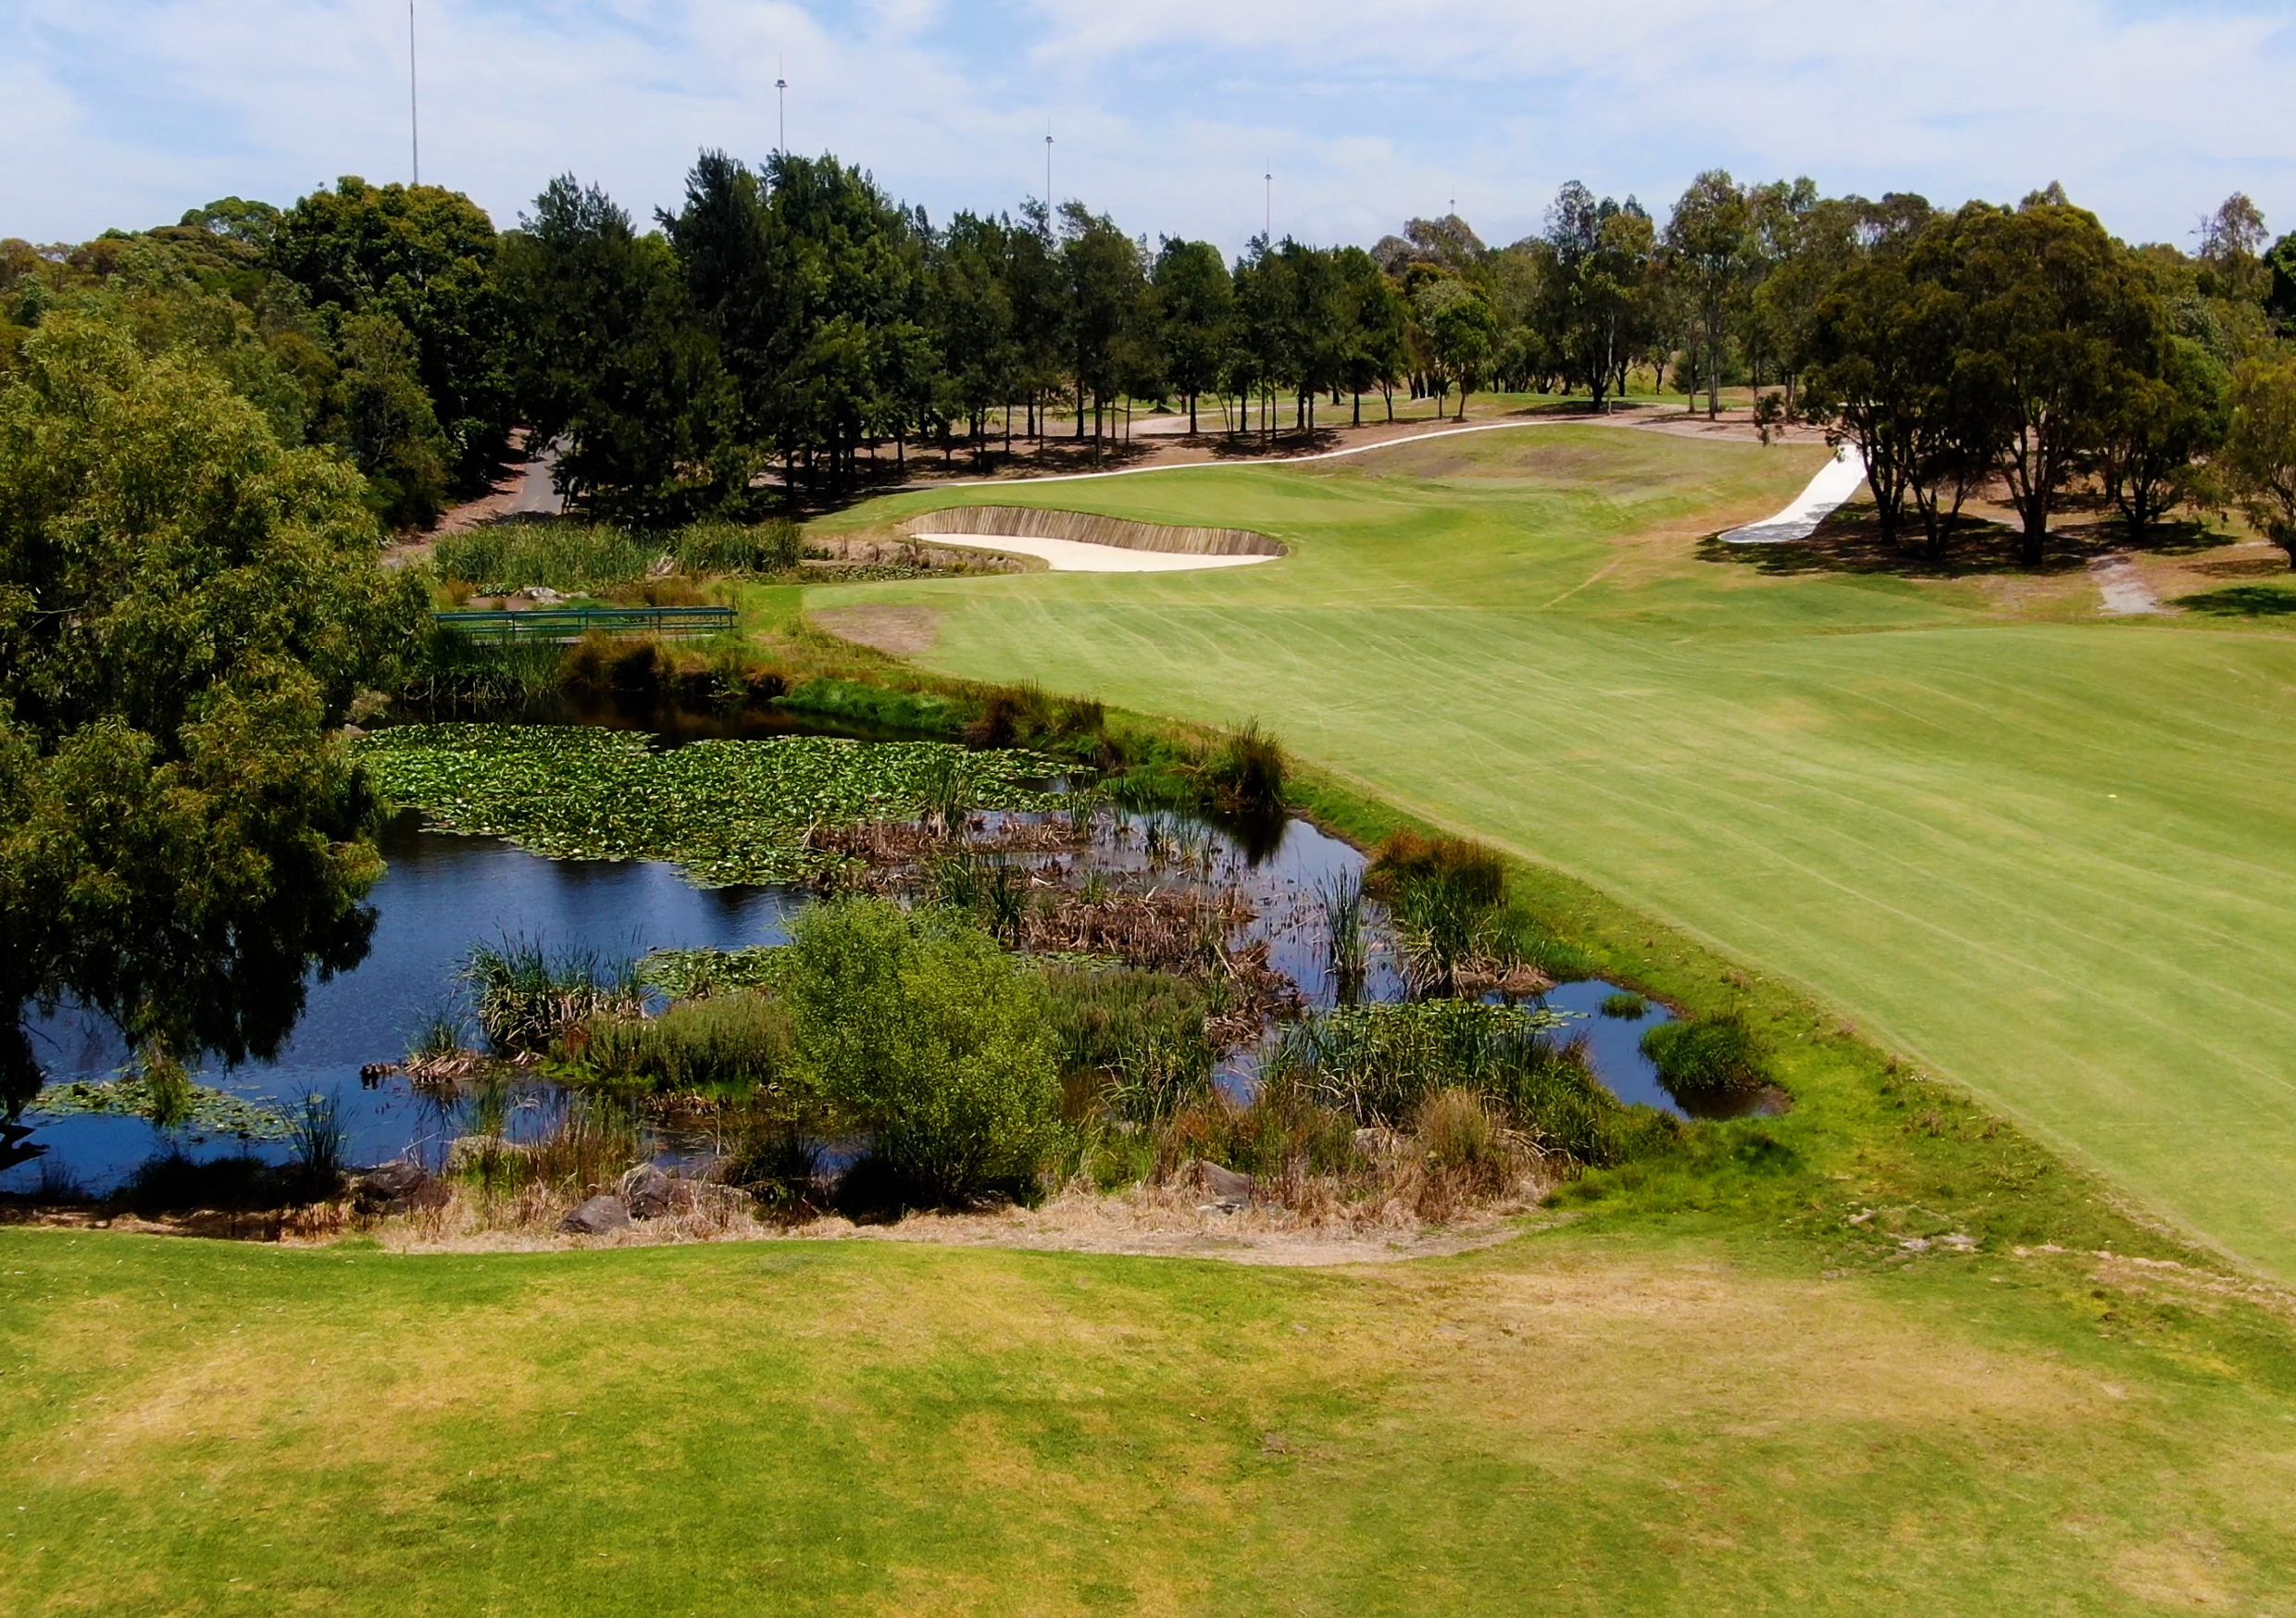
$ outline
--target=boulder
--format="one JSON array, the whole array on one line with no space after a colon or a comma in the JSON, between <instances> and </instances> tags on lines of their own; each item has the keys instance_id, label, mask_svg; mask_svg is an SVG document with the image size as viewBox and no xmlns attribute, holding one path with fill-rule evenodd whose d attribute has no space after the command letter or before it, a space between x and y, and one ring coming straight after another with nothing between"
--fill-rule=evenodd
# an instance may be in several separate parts
<instances>
[{"instance_id":1,"label":"boulder","mask_svg":"<svg viewBox=\"0 0 2296 1618\"><path fill-rule=\"evenodd\" d=\"M1223 1206L1233 1208L1246 1205L1253 1200L1254 1187L1251 1176L1215 1164L1196 1159L1183 1168L1182 1178L1192 1180Z\"/></svg>"},{"instance_id":2,"label":"boulder","mask_svg":"<svg viewBox=\"0 0 2296 1618\"><path fill-rule=\"evenodd\" d=\"M680 1205L692 1201L687 1187L658 1165L648 1164L632 1168L623 1175L619 1183L620 1197L631 1216L640 1219L647 1219L680 1211Z\"/></svg>"},{"instance_id":3,"label":"boulder","mask_svg":"<svg viewBox=\"0 0 2296 1618\"><path fill-rule=\"evenodd\" d=\"M630 1212L618 1198L602 1194L591 1198L570 1213L561 1221L560 1229L569 1233L583 1235L604 1235L628 1228L631 1223Z\"/></svg>"},{"instance_id":4,"label":"boulder","mask_svg":"<svg viewBox=\"0 0 2296 1618\"><path fill-rule=\"evenodd\" d=\"M356 1172L350 1176L355 1208L360 1214L390 1214L442 1206L448 1199L448 1191L416 1161L402 1159Z\"/></svg>"}]
</instances>

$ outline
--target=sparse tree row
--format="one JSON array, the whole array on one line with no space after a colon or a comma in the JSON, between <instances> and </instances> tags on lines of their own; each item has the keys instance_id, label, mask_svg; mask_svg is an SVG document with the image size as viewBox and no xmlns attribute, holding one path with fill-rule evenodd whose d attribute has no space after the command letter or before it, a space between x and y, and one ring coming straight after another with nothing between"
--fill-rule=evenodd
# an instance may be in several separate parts
<instances>
[{"instance_id":1,"label":"sparse tree row","mask_svg":"<svg viewBox=\"0 0 2296 1618\"><path fill-rule=\"evenodd\" d=\"M1183 410L1191 429L1273 439L1392 410L1398 392L1459 416L1478 391L1578 393L1600 411L1635 385L1719 413L1724 389L1752 389L1762 423L1816 421L1865 454L1887 533L1934 547L1977 489L2004 485L2037 556L2053 513L2077 480L2103 489L2140 531L2182 503L2243 501L2265 531L2296 547L2296 234L2271 246L2254 205L2236 194L2203 225L2198 253L2120 244L2053 187L2011 209L1980 203L1940 214L1917 196L1822 198L1809 180L1745 186L1718 170L1698 176L1661 223L1640 205L1564 186L1539 235L1492 250L1458 217L1416 221L1367 250L1254 239L1232 264L1209 243L1135 238L1078 202L932 222L836 159L777 156L760 168L704 153L678 206L645 230L600 190L560 178L506 233L458 193L345 180L283 211L231 198L144 234L112 233L74 250L0 244L0 367L54 311L79 309L121 325L147 353L197 349L290 447L332 446L366 474L368 504L390 527L426 527L452 499L480 492L511 454L516 427L557 445L561 492L595 515L648 526L848 492L925 449L988 469L1020 440L1104 448L1127 436L1135 402Z\"/></svg>"}]
</instances>

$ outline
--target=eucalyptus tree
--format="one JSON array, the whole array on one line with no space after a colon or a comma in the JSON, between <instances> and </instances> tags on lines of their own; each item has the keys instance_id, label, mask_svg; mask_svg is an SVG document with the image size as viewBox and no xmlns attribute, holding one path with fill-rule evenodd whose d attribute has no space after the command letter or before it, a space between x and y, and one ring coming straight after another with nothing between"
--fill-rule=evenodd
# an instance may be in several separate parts
<instances>
[{"instance_id":1,"label":"eucalyptus tree","mask_svg":"<svg viewBox=\"0 0 2296 1618\"><path fill-rule=\"evenodd\" d=\"M2291 566L2296 568L2296 356L2283 356L2274 361L2252 360L2242 366L2233 380L2229 425L2223 456L2233 485L2254 526L2289 554Z\"/></svg>"},{"instance_id":2,"label":"eucalyptus tree","mask_svg":"<svg viewBox=\"0 0 2296 1618\"><path fill-rule=\"evenodd\" d=\"M1198 398L1205 389L1217 387L1235 318L1235 290L1224 257L1213 243L1167 238L1161 244L1152 273L1166 372L1171 386L1186 402L1191 436L1198 431Z\"/></svg>"},{"instance_id":3,"label":"eucalyptus tree","mask_svg":"<svg viewBox=\"0 0 2296 1618\"><path fill-rule=\"evenodd\" d=\"M1618 382L1640 340L1655 244L1652 221L1631 196L1622 205L1608 197L1598 201L1588 188L1575 180L1564 185L1549 210L1544 240L1550 268L1542 301L1541 318L1567 381L1586 384L1597 413L1603 410L1608 393Z\"/></svg>"},{"instance_id":4,"label":"eucalyptus tree","mask_svg":"<svg viewBox=\"0 0 2296 1618\"><path fill-rule=\"evenodd\" d=\"M1042 436L1046 398L1059 389L1067 373L1068 332L1074 310L1049 207L1034 198L1023 204L1021 218L1007 238L1005 274L1008 300L1012 307L1020 385L1027 396L1030 435Z\"/></svg>"},{"instance_id":5,"label":"eucalyptus tree","mask_svg":"<svg viewBox=\"0 0 2296 1618\"><path fill-rule=\"evenodd\" d=\"M1725 169L1701 173L1677 203L1664 235L1670 269L1687 321L1687 340L1697 351L1708 397L1708 417L1718 416L1718 392L1734 317L1738 311L1753 244L1752 221L1746 196Z\"/></svg>"},{"instance_id":6,"label":"eucalyptus tree","mask_svg":"<svg viewBox=\"0 0 2296 1618\"><path fill-rule=\"evenodd\" d=\"M1968 205L1953 218L1950 254L1969 302L1968 360L1984 370L1999 419L2000 471L2021 520L2020 555L2028 566L2043 560L2049 522L2073 478L2102 440L2114 380L2157 342L2162 313L2096 217L2046 194L2029 198L2015 211L1978 203Z\"/></svg>"},{"instance_id":7,"label":"eucalyptus tree","mask_svg":"<svg viewBox=\"0 0 2296 1618\"><path fill-rule=\"evenodd\" d=\"M1407 366L1410 312L1398 288L1367 251L1353 246L1338 249L1334 267L1348 304L1350 344L1341 360L1341 383L1354 396L1353 425L1360 426L1363 393L1375 388L1384 396L1388 420L1393 420L1392 395Z\"/></svg>"},{"instance_id":8,"label":"eucalyptus tree","mask_svg":"<svg viewBox=\"0 0 2296 1618\"><path fill-rule=\"evenodd\" d=\"M997 404L1009 404L1019 390L1021 358L1006 268L1012 230L1009 221L959 213L931 246L929 256L930 359L946 374L946 396L967 421L976 457L984 463L988 412ZM901 369L905 374L914 367L905 357Z\"/></svg>"},{"instance_id":9,"label":"eucalyptus tree","mask_svg":"<svg viewBox=\"0 0 2296 1618\"><path fill-rule=\"evenodd\" d=\"M1241 401L1239 426L1249 429L1254 400L1259 404L1263 428L1273 437L1273 393L1293 375L1295 360L1290 345L1293 335L1292 267L1265 236L1253 238L1232 273L1236 310L1235 334L1229 350L1224 386Z\"/></svg>"},{"instance_id":10,"label":"eucalyptus tree","mask_svg":"<svg viewBox=\"0 0 2296 1618\"><path fill-rule=\"evenodd\" d=\"M2214 456L2225 440L2231 378L2201 342L2163 330L2139 363L2120 365L2108 386L2094 459L2098 479L2121 512L2132 535L2140 538L2177 505L2193 497L2202 488L2200 463Z\"/></svg>"},{"instance_id":11,"label":"eucalyptus tree","mask_svg":"<svg viewBox=\"0 0 2296 1618\"><path fill-rule=\"evenodd\" d=\"M1477 291L1454 277L1430 280L1417 294L1417 312L1436 387L1439 406L1452 386L1459 390L1458 418L1463 420L1467 399L1495 352L1497 322L1488 302Z\"/></svg>"}]
</instances>

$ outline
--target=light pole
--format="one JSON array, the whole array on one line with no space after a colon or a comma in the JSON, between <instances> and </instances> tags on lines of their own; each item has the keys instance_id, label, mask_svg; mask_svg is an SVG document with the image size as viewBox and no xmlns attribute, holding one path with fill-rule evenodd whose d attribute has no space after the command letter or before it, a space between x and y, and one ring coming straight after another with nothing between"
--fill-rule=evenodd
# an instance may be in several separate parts
<instances>
[{"instance_id":1,"label":"light pole","mask_svg":"<svg viewBox=\"0 0 2296 1618\"><path fill-rule=\"evenodd\" d=\"M1049 216L1053 206L1053 156L1054 138L1048 119L1048 130L1044 139L1046 169L1045 200Z\"/></svg>"},{"instance_id":2,"label":"light pole","mask_svg":"<svg viewBox=\"0 0 2296 1618\"><path fill-rule=\"evenodd\" d=\"M786 93L788 83L785 75L785 62L778 56L776 86L778 102L777 156L786 156Z\"/></svg>"},{"instance_id":3,"label":"light pole","mask_svg":"<svg viewBox=\"0 0 2296 1618\"><path fill-rule=\"evenodd\" d=\"M408 0L410 122L410 150L413 186L419 187L418 109L417 79L415 0Z\"/></svg>"},{"instance_id":4,"label":"light pole","mask_svg":"<svg viewBox=\"0 0 2296 1618\"><path fill-rule=\"evenodd\" d=\"M1264 230L1264 237L1272 244L1272 168L1264 174L1266 191Z\"/></svg>"}]
</instances>

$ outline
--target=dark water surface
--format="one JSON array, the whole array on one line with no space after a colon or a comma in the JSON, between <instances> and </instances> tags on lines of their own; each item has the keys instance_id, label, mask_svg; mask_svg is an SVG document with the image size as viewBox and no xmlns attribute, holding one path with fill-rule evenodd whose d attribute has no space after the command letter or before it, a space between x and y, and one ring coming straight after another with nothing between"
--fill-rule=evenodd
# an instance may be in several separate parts
<instances>
[{"instance_id":1,"label":"dark water surface","mask_svg":"<svg viewBox=\"0 0 2296 1618\"><path fill-rule=\"evenodd\" d=\"M261 1102L296 1103L311 1093L338 1096L353 1162L382 1162L413 1148L430 1155L467 1125L393 1077L362 1087L362 1065L398 1061L429 1016L455 1007L455 977L472 944L524 936L550 951L590 950L611 961L668 948L730 948L785 941L785 922L805 901L802 888L696 889L668 863L549 861L500 840L433 832L410 812L388 828L381 843L389 868L368 898L379 915L370 953L356 969L312 988L298 1028L274 1060L199 1073L200 1081ZM1333 881L1360 880L1366 856L1303 819L1245 841L1179 815L1124 815L1120 831L1096 840L1092 861L1113 871L1152 871L1192 861L1204 879L1240 884L1259 915L1246 936L1268 940L1271 964L1292 978L1312 1008L1334 1003L1316 894ZM0 1173L0 1191L25 1191L59 1171L90 1191L106 1191L167 1143L150 1125L135 1117L81 1116L43 1120L35 1113L30 1144L44 1153ZM1621 1099L1682 1114L1638 1047L1643 1030L1670 1015L1654 1002L1641 1019L1603 1018L1597 1009L1616 985L1595 981L1559 985L1542 1003L1575 1015L1562 1037L1585 1033L1594 1071ZM112 1077L127 1061L121 1042L101 1020L68 1010L32 1026L35 1047L53 1081ZM1379 1002L1403 999L1405 986L1391 948L1373 949L1364 995ZM1256 1051L1240 1052L1222 1065L1218 1079L1229 1094L1247 1094L1255 1078ZM181 1141L190 1156L223 1155L242 1149L234 1137ZM530 1085L520 1099L531 1127L547 1113L546 1086ZM1377 904L1366 903L1366 928L1379 940L1389 930ZM279 1161L281 1149L257 1145L257 1152Z\"/></svg>"},{"instance_id":2,"label":"dark water surface","mask_svg":"<svg viewBox=\"0 0 2296 1618\"><path fill-rule=\"evenodd\" d=\"M799 890L765 888L698 890L666 863L547 861L499 839L455 836L424 829L412 813L393 823L381 842L389 868L368 897L379 916L370 953L355 970L310 988L306 1013L276 1060L198 1074L201 1082L256 1099L293 1103L312 1093L339 1094L354 1162L386 1161L443 1126L435 1106L393 1078L362 1089L361 1065L399 1060L427 1016L449 1006L455 975L472 943L524 935L554 951L591 948L612 959L659 948L729 947L782 941L781 919L800 903ZM40 1123L29 1144L46 1147L48 1162L94 1191L109 1188L162 1144L152 1126L135 1117L78 1116ZM107 1024L66 1011L33 1026L34 1047L53 1080L109 1077L126 1062L126 1052ZM28 1190L43 1171L32 1162L0 1175L0 1189ZM230 1139L186 1144L194 1157L236 1151L239 1142ZM284 1158L277 1148L258 1148L264 1156Z\"/></svg>"}]
</instances>

